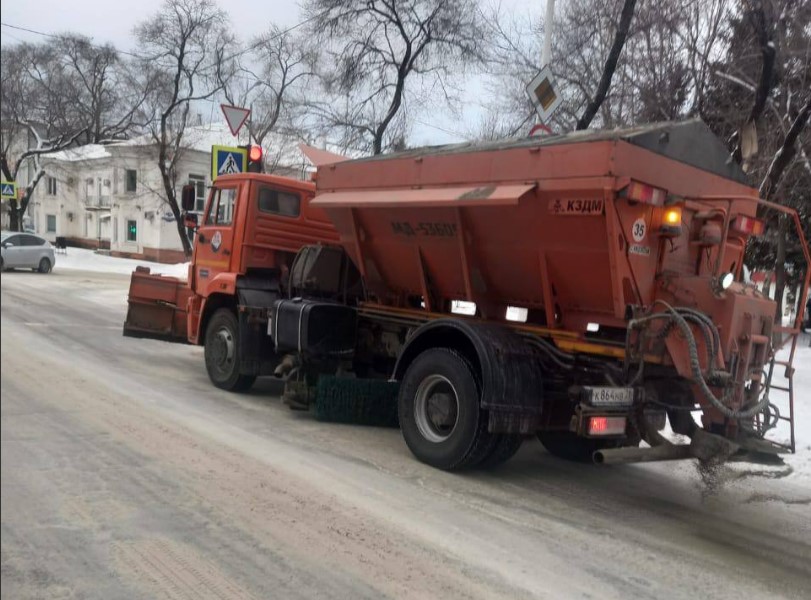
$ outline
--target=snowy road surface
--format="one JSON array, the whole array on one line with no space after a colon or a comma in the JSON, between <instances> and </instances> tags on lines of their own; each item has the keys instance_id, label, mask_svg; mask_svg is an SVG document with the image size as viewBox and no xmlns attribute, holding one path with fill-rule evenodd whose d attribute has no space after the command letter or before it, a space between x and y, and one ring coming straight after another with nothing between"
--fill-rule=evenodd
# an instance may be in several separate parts
<instances>
[{"instance_id":1,"label":"snowy road surface","mask_svg":"<svg viewBox=\"0 0 811 600\"><path fill-rule=\"evenodd\" d=\"M19 272L2 274L2 475L2 598L257 598L653 598L800 598L811 590L811 493L807 482L784 469L753 477L740 467L721 490L708 497L692 466L667 464L599 468L567 463L547 455L536 441L527 442L515 459L496 472L458 475L436 471L413 460L397 430L320 424L281 405L268 382L244 397L218 391L208 384L200 348L121 337L128 278L123 275L58 269L50 276Z\"/></svg>"}]
</instances>

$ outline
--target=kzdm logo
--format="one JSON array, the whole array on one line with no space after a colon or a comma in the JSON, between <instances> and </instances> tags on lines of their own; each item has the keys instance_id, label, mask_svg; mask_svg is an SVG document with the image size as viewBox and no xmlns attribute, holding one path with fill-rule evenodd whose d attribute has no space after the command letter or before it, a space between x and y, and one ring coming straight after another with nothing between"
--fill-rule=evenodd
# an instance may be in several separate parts
<instances>
[{"instance_id":1,"label":"kzdm logo","mask_svg":"<svg viewBox=\"0 0 811 600\"><path fill-rule=\"evenodd\" d=\"M220 231L216 231L212 237L211 242L212 251L217 252L222 244L222 236Z\"/></svg>"}]
</instances>

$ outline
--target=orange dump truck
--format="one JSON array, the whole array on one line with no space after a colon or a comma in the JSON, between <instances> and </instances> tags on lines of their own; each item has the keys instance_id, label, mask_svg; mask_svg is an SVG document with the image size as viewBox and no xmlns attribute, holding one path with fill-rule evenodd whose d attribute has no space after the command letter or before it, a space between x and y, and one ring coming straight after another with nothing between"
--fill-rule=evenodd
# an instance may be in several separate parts
<instances>
[{"instance_id":1,"label":"orange dump truck","mask_svg":"<svg viewBox=\"0 0 811 600\"><path fill-rule=\"evenodd\" d=\"M197 240L188 298L160 305L167 319L187 319L189 341L205 345L206 365L214 384L229 389L245 389L257 374L272 372L288 381L288 402L301 408L312 398L310 391L322 375L398 381L398 420L407 445L420 460L444 470L498 464L513 455L527 435L537 435L549 451L564 458L610 463L691 458L724 458L733 454L793 452L793 401L789 394L780 410L771 374L781 365L789 379L800 320L785 329L774 324L776 304L742 279L746 241L763 230L758 211L777 211L792 219L809 260L796 213L759 199L721 143L698 121L500 142L437 147L318 165L314 195L299 182L298 208L266 225L267 255L255 251L259 227L250 219L235 218L223 234L244 257L238 266L232 254L221 290L215 285L200 299L201 272L213 264L208 245L221 186L261 185L263 175L224 177L215 184ZM256 215L261 200L258 193L237 191L233 215ZM673 444L659 433L669 417L671 429L691 439L689 444ZM788 360L776 362L775 338L789 345ZM138 315L138 292L133 288L127 328ZM770 441L768 432L786 423L789 435ZM262 291L240 291L239 278ZM804 306L809 276L807 268L800 306ZM149 293L141 293L141 310L150 305ZM320 237L305 239L315 223Z\"/></svg>"}]
</instances>

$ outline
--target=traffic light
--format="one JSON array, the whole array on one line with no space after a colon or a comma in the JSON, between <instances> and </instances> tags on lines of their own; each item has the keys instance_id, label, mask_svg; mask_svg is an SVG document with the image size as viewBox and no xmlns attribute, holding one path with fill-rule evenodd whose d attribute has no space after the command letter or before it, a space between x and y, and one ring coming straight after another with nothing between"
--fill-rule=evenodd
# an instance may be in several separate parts
<instances>
[{"instance_id":1,"label":"traffic light","mask_svg":"<svg viewBox=\"0 0 811 600\"><path fill-rule=\"evenodd\" d=\"M248 156L247 168L247 172L260 173L264 171L263 156L263 151L261 146L257 145L247 145L246 148Z\"/></svg>"}]
</instances>

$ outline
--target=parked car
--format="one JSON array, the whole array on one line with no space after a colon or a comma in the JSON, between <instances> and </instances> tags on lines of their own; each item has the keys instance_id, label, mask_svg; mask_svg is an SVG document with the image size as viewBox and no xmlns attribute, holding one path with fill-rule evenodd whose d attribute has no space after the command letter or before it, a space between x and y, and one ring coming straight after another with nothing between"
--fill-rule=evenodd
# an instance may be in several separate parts
<instances>
[{"instance_id":1,"label":"parked car","mask_svg":"<svg viewBox=\"0 0 811 600\"><path fill-rule=\"evenodd\" d=\"M33 234L4 231L0 233L0 270L15 268L30 268L41 273L49 273L55 264L55 257L54 250L49 241Z\"/></svg>"}]
</instances>

